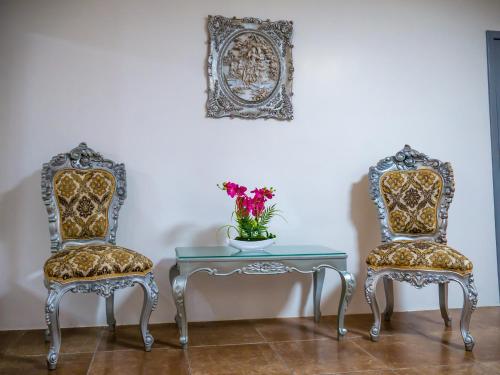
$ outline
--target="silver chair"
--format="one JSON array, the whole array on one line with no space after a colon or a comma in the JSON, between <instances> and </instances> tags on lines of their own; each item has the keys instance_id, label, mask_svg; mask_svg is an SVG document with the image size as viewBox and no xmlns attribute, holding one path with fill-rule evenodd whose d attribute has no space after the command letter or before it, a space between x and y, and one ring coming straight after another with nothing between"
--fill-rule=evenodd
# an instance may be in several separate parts
<instances>
[{"instance_id":1,"label":"silver chair","mask_svg":"<svg viewBox=\"0 0 500 375\"><path fill-rule=\"evenodd\" d=\"M466 351L472 351L475 342L469 331L471 315L477 304L478 294L475 288L471 262L463 255L447 245L446 231L448 218L448 209L454 195L454 179L451 165L428 157L407 145L395 155L381 160L369 170L370 191L371 197L377 207L381 224L382 245L371 251L366 260L368 267L368 273L365 285L365 295L374 315L374 323L370 331L370 336L373 341L379 340L381 318L375 292L378 279L383 279L386 299L385 320L390 320L393 310L393 280L409 283L418 289L433 283L438 284L441 314L446 326L451 325L447 307L448 285L451 280L458 283L463 290L464 300L460 324L460 328Z\"/></svg>"},{"instance_id":2,"label":"silver chair","mask_svg":"<svg viewBox=\"0 0 500 375\"><path fill-rule=\"evenodd\" d=\"M44 264L45 283L48 293L45 309L45 315L47 324L46 339L50 341L50 347L47 359L48 369L56 369L61 343L61 335L59 323L59 306L61 299L66 292L81 293L95 293L106 298L107 323L113 331L115 326L114 309L114 294L116 290L140 284L144 291L144 301L140 321L140 327L146 351L150 351L154 340L148 329L149 318L158 301L158 288L153 277L153 263L145 256L132 250L126 249L115 244L119 210L126 197L126 177L124 164L117 164L110 160L105 159L98 153L87 147L85 142L67 153L59 154L43 165L41 185L42 189L42 196L48 212L51 249L54 254Z\"/></svg>"}]
</instances>

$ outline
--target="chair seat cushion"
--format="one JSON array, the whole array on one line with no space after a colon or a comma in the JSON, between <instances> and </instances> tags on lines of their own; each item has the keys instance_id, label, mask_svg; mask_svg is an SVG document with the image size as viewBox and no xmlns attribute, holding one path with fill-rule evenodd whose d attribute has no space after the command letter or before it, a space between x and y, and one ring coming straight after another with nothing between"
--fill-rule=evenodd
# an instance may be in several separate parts
<instances>
[{"instance_id":1,"label":"chair seat cushion","mask_svg":"<svg viewBox=\"0 0 500 375\"><path fill-rule=\"evenodd\" d=\"M406 240L402 241L396 241L383 244L371 251L366 260L369 267L377 269L384 268L398 268L430 270L444 270L457 272L463 274L470 273L473 267L472 262L466 257L459 252L446 245L431 241L415 240L417 241Z\"/></svg>"},{"instance_id":2,"label":"chair seat cushion","mask_svg":"<svg viewBox=\"0 0 500 375\"><path fill-rule=\"evenodd\" d=\"M64 283L76 281L85 281L111 278L115 277L137 275L144 275L152 269L153 265L152 261L145 256L134 251L119 246L108 244L89 245L71 246L55 254L47 260L44 266L44 272L47 280Z\"/></svg>"}]
</instances>

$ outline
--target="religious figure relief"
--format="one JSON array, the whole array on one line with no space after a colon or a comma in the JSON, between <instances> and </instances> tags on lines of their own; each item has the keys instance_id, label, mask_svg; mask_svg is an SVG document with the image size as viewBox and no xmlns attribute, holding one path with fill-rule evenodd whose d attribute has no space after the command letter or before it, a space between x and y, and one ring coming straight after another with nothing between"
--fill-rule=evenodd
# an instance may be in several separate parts
<instances>
[{"instance_id":1,"label":"religious figure relief","mask_svg":"<svg viewBox=\"0 0 500 375\"><path fill-rule=\"evenodd\" d=\"M275 88L278 82L279 76L279 60L275 51L269 41L257 34L250 32L236 36L226 50L226 53L223 59L223 72L225 81L232 92L240 98L249 102L260 102L268 98Z\"/></svg>"}]
</instances>

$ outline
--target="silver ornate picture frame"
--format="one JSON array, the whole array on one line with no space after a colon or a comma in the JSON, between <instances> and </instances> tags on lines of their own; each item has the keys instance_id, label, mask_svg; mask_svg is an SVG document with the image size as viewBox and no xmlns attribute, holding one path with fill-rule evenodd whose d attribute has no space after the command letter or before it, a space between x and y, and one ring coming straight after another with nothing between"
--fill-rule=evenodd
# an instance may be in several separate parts
<instances>
[{"instance_id":1,"label":"silver ornate picture frame","mask_svg":"<svg viewBox=\"0 0 500 375\"><path fill-rule=\"evenodd\" d=\"M255 18L228 18L221 16L208 16L209 45L208 68L208 87L207 116L212 118L229 117L237 117L249 119L264 118L272 118L280 120L293 120L293 108L291 103L293 74L292 43L293 25L292 21L278 21L262 20Z\"/></svg>"}]
</instances>

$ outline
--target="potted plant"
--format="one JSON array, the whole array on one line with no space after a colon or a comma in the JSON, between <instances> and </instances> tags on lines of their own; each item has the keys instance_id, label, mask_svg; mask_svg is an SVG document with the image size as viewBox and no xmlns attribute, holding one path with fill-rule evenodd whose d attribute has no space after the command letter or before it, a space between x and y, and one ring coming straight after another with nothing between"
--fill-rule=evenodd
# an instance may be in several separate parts
<instances>
[{"instance_id":1,"label":"potted plant","mask_svg":"<svg viewBox=\"0 0 500 375\"><path fill-rule=\"evenodd\" d=\"M235 198L235 208L231 218L235 220L235 225L230 224L223 227L227 229L227 234L230 245L240 250L262 250L272 245L276 236L268 230L268 226L271 220L275 215L280 216L275 204L266 207L266 202L274 197L276 191L272 188L256 188L250 192L251 196L247 194L247 188L232 182L227 181L217 186L228 194L231 198ZM230 237L231 230L236 231L237 235L234 239Z\"/></svg>"}]
</instances>

